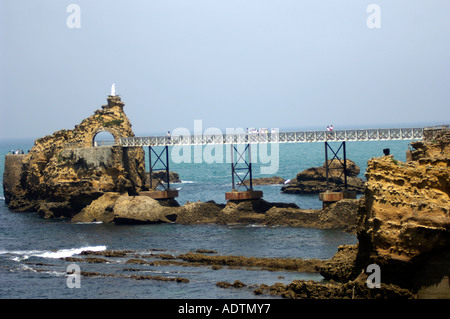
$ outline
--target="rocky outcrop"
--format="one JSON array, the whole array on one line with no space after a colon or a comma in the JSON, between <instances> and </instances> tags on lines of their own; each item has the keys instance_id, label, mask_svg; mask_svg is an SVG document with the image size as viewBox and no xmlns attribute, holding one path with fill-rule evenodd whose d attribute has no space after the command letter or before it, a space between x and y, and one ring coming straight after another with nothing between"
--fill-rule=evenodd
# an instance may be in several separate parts
<instances>
[{"instance_id":1,"label":"rocky outcrop","mask_svg":"<svg viewBox=\"0 0 450 319\"><path fill-rule=\"evenodd\" d=\"M151 198L146 196L130 196L124 195L119 197L113 209L114 219L114 223L124 223L128 224L133 223L163 223L161 222L170 223L176 220L176 214L169 207L160 205L157 200Z\"/></svg>"},{"instance_id":2,"label":"rocky outcrop","mask_svg":"<svg viewBox=\"0 0 450 319\"><path fill-rule=\"evenodd\" d=\"M108 103L90 117L84 120L72 130L62 130L36 140L34 146L21 162L21 171L17 179L6 184L5 200L12 211L36 211L45 217L71 217L106 192L114 192L134 194L146 187L145 178L144 152L142 148L125 148L114 146L94 147L94 138L99 132L108 131L117 139L121 137L134 136L130 123L123 110L124 103L116 96L108 96ZM9 167L5 167L5 175L10 171Z\"/></svg>"},{"instance_id":3,"label":"rocky outcrop","mask_svg":"<svg viewBox=\"0 0 450 319\"><path fill-rule=\"evenodd\" d=\"M296 227L306 227L324 229L341 229L350 233L354 233L356 228L356 216L360 200L347 199L333 204L323 210L304 209L298 208L295 204L275 203L267 202L261 199L235 202L230 200L226 205L213 202L189 202L180 207L176 202L171 204L144 196L130 196L111 192L105 194L93 202L72 218L73 222L87 222L126 223L130 224L139 223L167 223L190 224L201 224L210 223L227 225L242 224L255 224L269 226L276 226L280 225Z\"/></svg>"},{"instance_id":4,"label":"rocky outcrop","mask_svg":"<svg viewBox=\"0 0 450 319\"><path fill-rule=\"evenodd\" d=\"M375 158L369 161L366 175L367 181L367 189L365 195L365 204L361 206L358 224L358 234L359 244L358 261L362 264L378 264L381 268L383 281L395 283L405 287L419 290L426 286L437 285L443 281L448 282L450 265L449 253L450 235L450 130L444 129L427 138L422 141L410 143L415 150L411 152L411 161L403 163L390 156ZM430 280L425 279L426 269L436 265ZM429 262L435 258L441 266L437 268L437 262ZM450 298L450 293L447 285L446 295ZM416 278L421 278L419 285Z\"/></svg>"},{"instance_id":5,"label":"rocky outcrop","mask_svg":"<svg viewBox=\"0 0 450 319\"><path fill-rule=\"evenodd\" d=\"M12 155L5 155L5 168L3 176L3 187L5 198L5 203L8 205L13 195L13 190L15 186L18 182L23 171L23 162L28 156L24 154L17 154Z\"/></svg>"},{"instance_id":6,"label":"rocky outcrop","mask_svg":"<svg viewBox=\"0 0 450 319\"><path fill-rule=\"evenodd\" d=\"M325 163L320 167L313 167L305 170L297 174L298 175L286 185L282 187L281 191L284 193L299 194L316 194L327 191L327 190L334 191L342 189L344 185L344 178L343 169L341 163L335 160L333 161L329 160L328 187L327 186L326 163ZM364 181L357 176L360 172L360 168L352 161L347 159L347 191L354 191L358 193L363 193L364 189Z\"/></svg>"},{"instance_id":7,"label":"rocky outcrop","mask_svg":"<svg viewBox=\"0 0 450 319\"><path fill-rule=\"evenodd\" d=\"M171 223L175 221L177 215L175 210L170 207L162 205L156 200L146 196L131 196L114 192L107 192L86 207L71 219L75 222L99 222L123 224L138 224L161 223Z\"/></svg>"},{"instance_id":8,"label":"rocky outcrop","mask_svg":"<svg viewBox=\"0 0 450 319\"><path fill-rule=\"evenodd\" d=\"M358 245L340 245L336 253L330 260L324 261L322 265L320 265L319 270L320 274L327 280L332 280L340 282L346 282L355 279L360 273L361 271L358 266L357 268L356 259L358 251Z\"/></svg>"},{"instance_id":9,"label":"rocky outcrop","mask_svg":"<svg viewBox=\"0 0 450 319\"><path fill-rule=\"evenodd\" d=\"M276 185L280 184L280 185L285 183L285 179L282 178L277 176L273 176L271 177L265 177L252 179L252 185ZM245 184L248 185L249 185L249 181L247 180L245 180Z\"/></svg>"},{"instance_id":10,"label":"rocky outcrop","mask_svg":"<svg viewBox=\"0 0 450 319\"><path fill-rule=\"evenodd\" d=\"M167 172L162 170L160 171L153 171L152 174L152 186L151 186L154 190L158 185L158 180L162 182L161 183L165 184L167 180L166 173ZM169 172L169 182L172 183L180 183L182 182L178 173L174 172ZM151 173L147 172L146 180L146 184L150 185L150 174Z\"/></svg>"},{"instance_id":11,"label":"rocky outcrop","mask_svg":"<svg viewBox=\"0 0 450 319\"><path fill-rule=\"evenodd\" d=\"M381 288L375 289L371 289L367 287L366 280L367 276L362 274L357 278L346 283L330 282L318 282L310 280L295 280L291 283L287 285L280 283L276 283L270 286L262 284L259 288L255 289L254 293L258 295L264 293L274 295L279 295L285 298L294 299L376 299L413 299L414 295L408 290L395 285L381 284Z\"/></svg>"},{"instance_id":12,"label":"rocky outcrop","mask_svg":"<svg viewBox=\"0 0 450 319\"><path fill-rule=\"evenodd\" d=\"M177 209L177 215L176 222L180 224L195 224L216 223L218 217L221 213L225 205L217 204L215 202L211 201L206 203L200 202L189 202Z\"/></svg>"}]
</instances>

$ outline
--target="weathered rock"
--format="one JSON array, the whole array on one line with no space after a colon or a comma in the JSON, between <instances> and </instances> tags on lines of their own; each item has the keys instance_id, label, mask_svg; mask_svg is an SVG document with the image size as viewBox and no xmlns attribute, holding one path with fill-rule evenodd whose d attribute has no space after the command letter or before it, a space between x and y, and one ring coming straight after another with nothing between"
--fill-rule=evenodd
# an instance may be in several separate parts
<instances>
[{"instance_id":1,"label":"weathered rock","mask_svg":"<svg viewBox=\"0 0 450 319\"><path fill-rule=\"evenodd\" d=\"M97 199L93 201L90 205L86 207L79 213L75 215L72 219L73 222L100 222L109 223L114 221L114 215L113 210L119 197L121 196L120 193L112 192L107 192Z\"/></svg>"},{"instance_id":2,"label":"weathered rock","mask_svg":"<svg viewBox=\"0 0 450 319\"><path fill-rule=\"evenodd\" d=\"M206 203L200 202L189 202L184 205L178 210L176 222L182 224L205 223L215 223L224 206L211 201Z\"/></svg>"},{"instance_id":3,"label":"weathered rock","mask_svg":"<svg viewBox=\"0 0 450 319\"><path fill-rule=\"evenodd\" d=\"M94 115L84 120L72 130L62 130L36 140L34 146L27 155L23 157L21 172L15 182L9 181L6 185L5 199L12 211L36 211L45 217L71 217L78 213L105 192L114 192L134 194L147 187L145 180L145 171L144 152L142 148L127 148L112 146L94 147L94 138L99 132L106 131L111 133L116 140L120 137L134 136L130 123L123 110L124 103L116 96L108 96L108 105L102 106L102 110L97 110ZM5 175L9 174L10 168L5 165Z\"/></svg>"},{"instance_id":4,"label":"weathered rock","mask_svg":"<svg viewBox=\"0 0 450 319\"><path fill-rule=\"evenodd\" d=\"M294 204L276 203L271 203L266 201L262 199L254 199L256 200L234 201L228 201L226 205L220 214L217 221L221 224L231 224L244 223L248 224L257 223L255 224L263 223L265 219L265 213L273 207L287 208L290 207L294 208L298 208L298 206Z\"/></svg>"},{"instance_id":5,"label":"weathered rock","mask_svg":"<svg viewBox=\"0 0 450 319\"><path fill-rule=\"evenodd\" d=\"M319 211L319 217L318 224L321 226L319 227L324 229L337 228L343 229L347 232L356 234L357 224L357 218L359 207L364 203L363 199L344 199L330 205L324 209Z\"/></svg>"},{"instance_id":6,"label":"weathered rock","mask_svg":"<svg viewBox=\"0 0 450 319\"><path fill-rule=\"evenodd\" d=\"M266 269L295 271L302 272L316 272L318 267L322 265L323 261L318 259L283 258L274 258L252 257L225 255L220 255L212 256L196 253L188 253L177 256L183 260L192 263L211 265L225 265L235 267L258 267Z\"/></svg>"},{"instance_id":7,"label":"weathered rock","mask_svg":"<svg viewBox=\"0 0 450 319\"><path fill-rule=\"evenodd\" d=\"M160 202L147 196L133 196L123 195L113 192L107 192L82 210L81 212L73 217L71 221L78 222L92 222L99 221L107 223L133 224L148 223L172 223L177 219L178 207L173 207L161 205Z\"/></svg>"},{"instance_id":8,"label":"weathered rock","mask_svg":"<svg viewBox=\"0 0 450 319\"><path fill-rule=\"evenodd\" d=\"M294 227L322 228L318 221L320 218L320 210L314 210L312 209L306 210L298 208L286 208L272 207L265 215L263 223L264 225L273 226L284 225Z\"/></svg>"},{"instance_id":9,"label":"weathered rock","mask_svg":"<svg viewBox=\"0 0 450 319\"><path fill-rule=\"evenodd\" d=\"M277 176L273 176L271 177L265 177L252 179L252 184L255 185L279 185L284 184L285 180L285 179L282 178ZM244 181L246 185L249 185L249 180L246 180Z\"/></svg>"},{"instance_id":10,"label":"weathered rock","mask_svg":"<svg viewBox=\"0 0 450 319\"><path fill-rule=\"evenodd\" d=\"M324 165L320 167L315 167L307 169L297 174L298 175L286 185L282 187L281 191L285 193L298 194L316 194L327 191L326 167L324 162ZM343 189L344 181L344 176L342 166L337 160L333 161L329 160L329 174L328 176L329 186L328 190L333 191ZM360 171L359 167L352 161L347 159L347 190L351 191L355 191L358 193L363 193L364 189L364 182L361 178L357 177Z\"/></svg>"},{"instance_id":11,"label":"weathered rock","mask_svg":"<svg viewBox=\"0 0 450 319\"><path fill-rule=\"evenodd\" d=\"M154 188L158 185L157 183L160 179L162 183L166 183L167 179L165 171L153 171L152 174L152 188ZM178 173L174 172L169 172L169 182L172 183L180 183L183 181L181 181ZM148 185L150 185L150 174L148 171L146 179Z\"/></svg>"},{"instance_id":12,"label":"weathered rock","mask_svg":"<svg viewBox=\"0 0 450 319\"><path fill-rule=\"evenodd\" d=\"M326 279L341 282L346 282L350 280L354 280L359 275L361 270L357 267L356 262L357 255L358 251L358 245L340 245L337 252L330 260L324 261L322 265L320 265L319 270L320 274Z\"/></svg>"},{"instance_id":13,"label":"weathered rock","mask_svg":"<svg viewBox=\"0 0 450 319\"><path fill-rule=\"evenodd\" d=\"M307 281L303 280L296 280L285 286L284 290L280 288L280 293L282 297L294 299L413 299L414 295L408 290L392 284L389 285L381 284L381 288L375 289L368 288L365 280L367 276L362 275L355 280L344 283L330 282L324 283L316 282L311 280ZM267 289L271 289L269 286Z\"/></svg>"},{"instance_id":14,"label":"weathered rock","mask_svg":"<svg viewBox=\"0 0 450 319\"><path fill-rule=\"evenodd\" d=\"M391 156L376 158L369 161L366 175L367 179L367 189L365 195L365 205L361 206L358 224L359 251L358 258L361 264L376 263L381 267L384 281L398 284L405 287L414 287L414 278L420 276L419 271L433 256L439 255L443 256L440 262L450 264L448 257L444 252L449 251L450 243L450 130L447 129L433 136L432 140L427 139L411 144L418 149L412 152L412 161L405 163L396 160ZM446 270L434 275L443 280L448 280L450 266Z\"/></svg>"},{"instance_id":15,"label":"weathered rock","mask_svg":"<svg viewBox=\"0 0 450 319\"><path fill-rule=\"evenodd\" d=\"M3 186L5 198L5 203L8 205L13 195L13 190L15 186L19 183L21 174L23 173L23 163L27 156L26 154L17 154L13 155L5 155L5 167L9 168L4 170L3 179Z\"/></svg>"},{"instance_id":16,"label":"weathered rock","mask_svg":"<svg viewBox=\"0 0 450 319\"><path fill-rule=\"evenodd\" d=\"M323 229L342 229L350 233L355 233L356 231L357 214L360 201L353 199L345 199L331 205L325 209L305 209L290 207L272 207L265 215L263 224L268 225L285 225L295 227L303 227Z\"/></svg>"},{"instance_id":17,"label":"weathered rock","mask_svg":"<svg viewBox=\"0 0 450 319\"><path fill-rule=\"evenodd\" d=\"M119 197L113 209L114 219L114 223L170 223L176 220L176 213L174 213L173 208L162 206L156 200L146 196L130 196L124 195Z\"/></svg>"}]
</instances>

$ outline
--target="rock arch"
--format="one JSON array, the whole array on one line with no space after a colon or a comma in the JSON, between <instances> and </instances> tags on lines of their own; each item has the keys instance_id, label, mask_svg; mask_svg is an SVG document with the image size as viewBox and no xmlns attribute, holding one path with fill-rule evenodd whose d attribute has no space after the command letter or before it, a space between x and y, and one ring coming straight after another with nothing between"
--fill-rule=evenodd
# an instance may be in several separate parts
<instances>
[{"instance_id":1,"label":"rock arch","mask_svg":"<svg viewBox=\"0 0 450 319\"><path fill-rule=\"evenodd\" d=\"M99 133L103 132L107 132L111 134L114 138L114 139L116 146L119 142L120 137L122 137L122 135L120 131L114 128L110 127L98 127L91 132L93 133L89 135L88 140L86 144L91 145L89 146L94 147L95 145L95 138Z\"/></svg>"}]
</instances>

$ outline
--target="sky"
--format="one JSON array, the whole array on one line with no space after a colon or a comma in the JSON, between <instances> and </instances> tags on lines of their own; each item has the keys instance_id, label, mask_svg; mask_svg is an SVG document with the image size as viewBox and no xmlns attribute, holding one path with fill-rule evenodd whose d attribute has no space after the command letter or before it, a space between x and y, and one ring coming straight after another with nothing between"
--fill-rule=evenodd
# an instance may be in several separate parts
<instances>
[{"instance_id":1,"label":"sky","mask_svg":"<svg viewBox=\"0 0 450 319\"><path fill-rule=\"evenodd\" d=\"M336 129L356 128L417 127L450 123L450 1L446 0L359 0L345 1L323 0L79 0L0 0L0 139L21 138L38 138L62 129L71 129L105 103L113 82L125 105L124 110L132 123L134 133L139 136L158 134L181 127L193 131L195 120L201 120L203 129L214 127L219 129L257 127L297 130L324 129L331 124Z\"/></svg>"}]
</instances>

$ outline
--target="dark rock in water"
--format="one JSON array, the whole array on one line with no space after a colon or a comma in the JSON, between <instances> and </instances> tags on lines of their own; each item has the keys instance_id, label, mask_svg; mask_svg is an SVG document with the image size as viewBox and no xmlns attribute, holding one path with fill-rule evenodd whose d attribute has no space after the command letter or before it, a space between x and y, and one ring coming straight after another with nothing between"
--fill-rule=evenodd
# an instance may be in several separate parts
<instances>
[{"instance_id":1,"label":"dark rock in water","mask_svg":"<svg viewBox=\"0 0 450 319\"><path fill-rule=\"evenodd\" d=\"M255 185L272 185L283 184L285 183L285 179L282 178L277 176L273 176L271 177L267 177L252 179L252 184ZM247 180L244 181L246 185L249 185L249 181Z\"/></svg>"},{"instance_id":2,"label":"dark rock in water","mask_svg":"<svg viewBox=\"0 0 450 319\"><path fill-rule=\"evenodd\" d=\"M157 186L157 182L159 179L162 183L166 183L167 179L166 175L166 171L162 170L160 171L153 171L152 174L152 188L154 188ZM178 173L174 172L169 172L169 182L172 183L180 183L183 181L181 181ZM150 185L150 174L151 173L147 172L147 184Z\"/></svg>"},{"instance_id":3,"label":"dark rock in water","mask_svg":"<svg viewBox=\"0 0 450 319\"><path fill-rule=\"evenodd\" d=\"M307 169L297 174L297 176L286 185L281 188L282 193L301 194L316 194L327 191L326 165L319 167L315 167ZM339 161L335 160L332 163L329 159L329 172L328 176L329 186L328 190L333 191L337 191L343 189L344 185L344 177L342 165ZM356 176L360 173L360 168L352 161L347 159L347 190L362 193L364 192L364 181Z\"/></svg>"}]
</instances>

